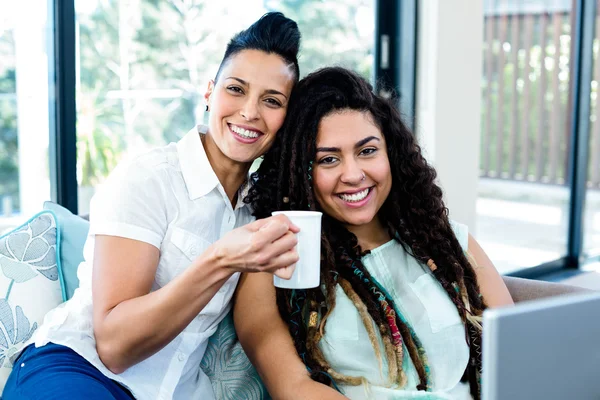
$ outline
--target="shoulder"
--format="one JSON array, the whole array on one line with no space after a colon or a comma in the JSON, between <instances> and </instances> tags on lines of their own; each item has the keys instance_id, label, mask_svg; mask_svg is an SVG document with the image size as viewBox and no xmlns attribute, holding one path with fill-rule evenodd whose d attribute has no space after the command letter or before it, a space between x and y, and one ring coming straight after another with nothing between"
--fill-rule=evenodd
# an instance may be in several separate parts
<instances>
[{"instance_id":1,"label":"shoulder","mask_svg":"<svg viewBox=\"0 0 600 400\"><path fill-rule=\"evenodd\" d=\"M171 185L179 170L176 154L170 145L148 151L131 158L123 160L110 174L106 181L97 186L97 190L92 199L90 211L95 210L96 214L102 210L111 209L115 212L132 212L132 209L141 208L146 209L151 208L158 212L158 208L164 208L170 197L169 193Z\"/></svg>"},{"instance_id":2,"label":"shoulder","mask_svg":"<svg viewBox=\"0 0 600 400\"><path fill-rule=\"evenodd\" d=\"M453 220L450 220L449 222L456 237L464 251L467 251L469 246L469 230L467 225L463 224Z\"/></svg>"},{"instance_id":3,"label":"shoulder","mask_svg":"<svg viewBox=\"0 0 600 400\"><path fill-rule=\"evenodd\" d=\"M155 177L157 172L167 172L170 170L179 171L179 161L176 147L173 143L165 146L152 149L125 160L115 169L116 173L132 174L137 177Z\"/></svg>"},{"instance_id":4,"label":"shoulder","mask_svg":"<svg viewBox=\"0 0 600 400\"><path fill-rule=\"evenodd\" d=\"M166 183L170 180L171 176L179 170L179 166L176 149L172 144L167 146L156 148L127 159L122 160L110 174L102 187L120 189L127 187L142 187L151 182L157 184Z\"/></svg>"},{"instance_id":5,"label":"shoulder","mask_svg":"<svg viewBox=\"0 0 600 400\"><path fill-rule=\"evenodd\" d=\"M486 304L490 307L494 307L508 305L513 303L511 296L504 282L502 277L499 273L491 260L477 241L473 236L468 235L468 250L469 260L473 267L481 293L485 300Z\"/></svg>"}]
</instances>

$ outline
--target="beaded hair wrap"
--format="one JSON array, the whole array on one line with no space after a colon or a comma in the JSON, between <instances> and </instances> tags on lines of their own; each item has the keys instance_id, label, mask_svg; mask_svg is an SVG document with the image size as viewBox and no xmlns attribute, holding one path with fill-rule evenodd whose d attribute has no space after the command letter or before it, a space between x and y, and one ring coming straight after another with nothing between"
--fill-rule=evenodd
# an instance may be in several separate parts
<instances>
[{"instance_id":1,"label":"beaded hair wrap","mask_svg":"<svg viewBox=\"0 0 600 400\"><path fill-rule=\"evenodd\" d=\"M403 385L406 381L406 376L402 368L403 352L403 342L399 327L396 318L396 316L406 328L416 347L416 353L409 351L410 358L418 357L422 360L424 368L424 380L417 387L418 390L429 390L430 384L430 370L426 353L424 347L413 329L394 303L392 297L374 277L367 278L362 271L358 269L356 265L352 263L353 273L356 275L364 282L372 293L376 295L385 314L392 336L394 349L397 355L399 375L399 384Z\"/></svg>"},{"instance_id":2,"label":"beaded hair wrap","mask_svg":"<svg viewBox=\"0 0 600 400\"><path fill-rule=\"evenodd\" d=\"M363 324L367 331L369 339L374 350L377 359L379 363L379 368L381 372L383 370L383 366L380 348L378 343L376 334L369 316L367 307L354 290L349 282L342 278L339 278L338 283L347 296L353 303L356 307ZM396 381L397 367L396 363L394 363L395 370L392 370L392 365L390 362L389 366L389 370L388 374L391 382Z\"/></svg>"},{"instance_id":3,"label":"beaded hair wrap","mask_svg":"<svg viewBox=\"0 0 600 400\"><path fill-rule=\"evenodd\" d=\"M349 281L343 278L339 277L336 281L355 306L363 323L376 356L379 362L379 368L383 377L383 361L376 333L366 305L352 287ZM404 386L406 382L406 377L401 369L402 363L402 359L398 360L396 352L388 336L383 334L381 336L388 361L388 382L387 387L400 386ZM365 377L345 375L334 370L327 364L320 351L316 351L316 357L322 365L327 365L326 370L327 374L333 378L338 382L353 386L363 385L369 391L369 382ZM318 314L314 312L310 314L308 322L309 329L314 328L317 324ZM315 343L322 339L323 333L320 329L313 333L316 334ZM325 315L320 325L321 329L326 318ZM379 326L381 332L387 328Z\"/></svg>"}]
</instances>

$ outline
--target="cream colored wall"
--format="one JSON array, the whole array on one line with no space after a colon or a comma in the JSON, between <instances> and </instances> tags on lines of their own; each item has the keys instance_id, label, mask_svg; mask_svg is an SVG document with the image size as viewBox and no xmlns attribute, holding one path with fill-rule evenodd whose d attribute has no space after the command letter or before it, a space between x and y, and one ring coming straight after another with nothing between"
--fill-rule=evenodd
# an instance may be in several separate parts
<instances>
[{"instance_id":1,"label":"cream colored wall","mask_svg":"<svg viewBox=\"0 0 600 400\"><path fill-rule=\"evenodd\" d=\"M481 0L420 0L419 5L419 33L417 75L416 131L428 159L438 171L440 183L445 193L445 199L452 218L469 226L470 232L475 232L475 207L477 194L480 134L482 56L483 28L483 8Z\"/></svg>"}]
</instances>

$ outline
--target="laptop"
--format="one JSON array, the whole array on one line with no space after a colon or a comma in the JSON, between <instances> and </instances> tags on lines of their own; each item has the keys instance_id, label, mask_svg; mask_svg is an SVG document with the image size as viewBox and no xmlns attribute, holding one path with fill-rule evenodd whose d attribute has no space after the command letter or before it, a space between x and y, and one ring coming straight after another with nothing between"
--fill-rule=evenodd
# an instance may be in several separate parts
<instances>
[{"instance_id":1,"label":"laptop","mask_svg":"<svg viewBox=\"0 0 600 400\"><path fill-rule=\"evenodd\" d=\"M600 399L600 293L568 295L522 303L511 307L486 310L483 316L483 351L482 400L556 400L575 399L579 400Z\"/></svg>"}]
</instances>

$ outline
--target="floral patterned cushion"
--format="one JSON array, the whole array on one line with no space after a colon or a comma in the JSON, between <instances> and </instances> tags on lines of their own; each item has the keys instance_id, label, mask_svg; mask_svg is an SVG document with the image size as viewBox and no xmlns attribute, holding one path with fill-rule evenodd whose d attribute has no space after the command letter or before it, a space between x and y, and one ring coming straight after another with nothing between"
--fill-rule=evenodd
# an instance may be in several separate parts
<instances>
[{"instance_id":1,"label":"floral patterned cushion","mask_svg":"<svg viewBox=\"0 0 600 400\"><path fill-rule=\"evenodd\" d=\"M12 369L11 357L22 349L42 322L46 313L63 301L65 294L63 289L59 250L60 234L57 229L56 219L52 211L44 211L32 217L29 221L0 238L0 393Z\"/></svg>"},{"instance_id":2,"label":"floral patterned cushion","mask_svg":"<svg viewBox=\"0 0 600 400\"><path fill-rule=\"evenodd\" d=\"M214 393L216 399L225 400L267 400L271 399L257 372L247 357L240 344L236 334L233 322L232 312L229 312L219 325L217 330L210 338L206 352L201 363L201 368L211 381Z\"/></svg>"}]
</instances>

